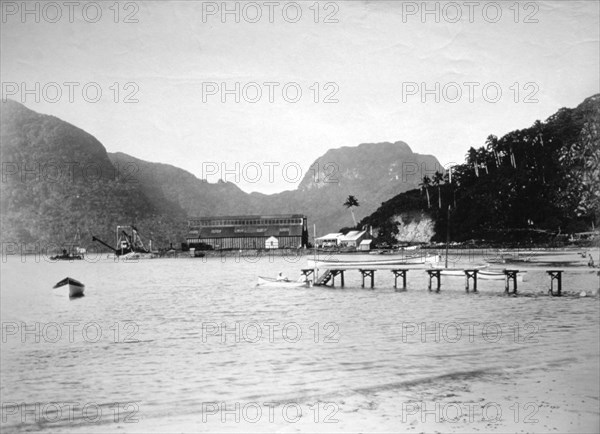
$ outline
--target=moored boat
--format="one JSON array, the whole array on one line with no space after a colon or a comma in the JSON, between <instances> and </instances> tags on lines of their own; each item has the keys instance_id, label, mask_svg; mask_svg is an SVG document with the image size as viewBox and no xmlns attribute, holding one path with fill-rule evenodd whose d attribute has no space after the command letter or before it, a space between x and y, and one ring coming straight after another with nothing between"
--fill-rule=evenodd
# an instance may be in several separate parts
<instances>
[{"instance_id":1,"label":"moored boat","mask_svg":"<svg viewBox=\"0 0 600 434\"><path fill-rule=\"evenodd\" d=\"M484 280L505 280L505 274L503 270L483 270L478 273L478 278ZM525 277L526 271L520 271L517 275L517 282L523 282Z\"/></svg>"},{"instance_id":2,"label":"moored boat","mask_svg":"<svg viewBox=\"0 0 600 434\"><path fill-rule=\"evenodd\" d=\"M69 290L69 297L80 297L84 295L85 285L77 280L69 277L67 277L55 284L53 288L59 288L64 286L68 286Z\"/></svg>"},{"instance_id":3,"label":"moored boat","mask_svg":"<svg viewBox=\"0 0 600 434\"><path fill-rule=\"evenodd\" d=\"M310 280L304 281L299 281L279 280L275 278L260 276L258 278L257 286L274 287L308 287L312 286L312 282Z\"/></svg>"},{"instance_id":4,"label":"moored boat","mask_svg":"<svg viewBox=\"0 0 600 434\"><path fill-rule=\"evenodd\" d=\"M466 276L465 275L465 269L475 269L479 270L479 274L489 266L486 263L485 265L481 265L462 268L442 268L440 269L441 273L439 273L443 276L462 277ZM434 268L436 267L431 267Z\"/></svg>"},{"instance_id":5,"label":"moored boat","mask_svg":"<svg viewBox=\"0 0 600 434\"><path fill-rule=\"evenodd\" d=\"M413 256L411 257L404 257L389 259L376 259L354 260L342 260L338 258L332 259L307 259L309 269L310 268L327 268L331 269L340 268L374 267L397 266L407 265L424 264L433 260L433 257L419 256Z\"/></svg>"}]
</instances>

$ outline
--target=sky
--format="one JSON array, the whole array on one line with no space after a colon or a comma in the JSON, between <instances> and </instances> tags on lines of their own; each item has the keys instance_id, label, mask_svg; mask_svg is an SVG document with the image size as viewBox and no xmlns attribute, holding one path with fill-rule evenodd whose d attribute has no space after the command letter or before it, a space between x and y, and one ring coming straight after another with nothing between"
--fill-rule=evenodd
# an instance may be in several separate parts
<instances>
[{"instance_id":1,"label":"sky","mask_svg":"<svg viewBox=\"0 0 600 434\"><path fill-rule=\"evenodd\" d=\"M22 102L30 109L59 117L91 133L111 152L124 152L137 158L175 165L213 183L220 178L237 183L244 190L272 193L295 188L312 163L329 149L366 143L404 141L417 153L435 155L444 166L462 162L469 147L483 145L488 134L500 135L542 121L562 107L573 107L600 90L600 3L596 1L500 2L427 2L346 1L254 2L149 1L123 2L14 2L1 0L0 61L2 97Z\"/></svg>"}]
</instances>

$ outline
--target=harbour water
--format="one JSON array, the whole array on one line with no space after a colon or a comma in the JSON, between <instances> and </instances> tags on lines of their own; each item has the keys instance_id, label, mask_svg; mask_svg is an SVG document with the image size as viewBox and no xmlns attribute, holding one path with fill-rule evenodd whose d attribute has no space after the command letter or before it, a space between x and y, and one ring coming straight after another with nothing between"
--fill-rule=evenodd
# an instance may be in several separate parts
<instances>
[{"instance_id":1,"label":"harbour water","mask_svg":"<svg viewBox=\"0 0 600 434\"><path fill-rule=\"evenodd\" d=\"M183 431L185 427L163 421L186 420L195 430L228 431L254 428L279 431L299 429L290 410L287 416L278 411L286 404L302 405L311 431L346 429L357 411L374 431L381 421L408 411L403 400L390 405L388 396L404 396L418 401L424 397L460 396L456 390L477 382L513 391L504 406L524 405L523 381L533 379L543 385L555 381L582 385L565 391L565 401L579 404L572 418L597 421L583 428L597 429L600 314L598 295L589 296L599 288L595 270L584 269L564 272L563 280L564 297L547 297L549 279L543 270L529 272L525 283L519 285L519 297L504 296L504 281L479 281L479 294L465 294L463 278L444 278L440 294L427 292L427 274L415 271L408 274L408 292L394 292L391 272L377 272L375 290L360 288L360 273L347 271L345 289L324 287L283 289L255 287L257 275L274 276L280 271L295 279L307 258L204 258L156 259L125 263L105 258L98 261L51 262L15 257L2 264L1 285L2 346L1 351L2 431L140 431L154 427ZM51 286L68 275L87 285L84 298L70 300L64 288L53 290ZM279 403L272 420L249 421L249 414L266 403ZM548 398L535 403L539 415L561 405ZM235 410L238 404L242 420L221 412L224 407ZM505 415L495 422L500 431L511 416ZM520 426L525 431L545 430L543 426ZM316 418L315 403L321 406L321 414ZM442 420L436 430L448 431ZM569 417L570 408L557 417ZM324 423L328 414L336 423ZM514 386L507 386L507 379L514 379Z\"/></svg>"}]
</instances>

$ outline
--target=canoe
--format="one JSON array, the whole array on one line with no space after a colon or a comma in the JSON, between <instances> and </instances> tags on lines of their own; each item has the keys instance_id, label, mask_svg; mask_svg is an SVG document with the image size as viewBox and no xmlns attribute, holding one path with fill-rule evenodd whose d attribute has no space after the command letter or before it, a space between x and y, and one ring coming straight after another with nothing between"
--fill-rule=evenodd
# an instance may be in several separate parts
<instances>
[{"instance_id":1,"label":"canoe","mask_svg":"<svg viewBox=\"0 0 600 434\"><path fill-rule=\"evenodd\" d=\"M505 280L505 275L503 271L499 270L483 270L478 273L478 278L484 280ZM525 277L526 271L520 271L517 275L517 282L523 282Z\"/></svg>"},{"instance_id":2,"label":"canoe","mask_svg":"<svg viewBox=\"0 0 600 434\"><path fill-rule=\"evenodd\" d=\"M284 288L287 287L291 288L294 287L311 287L311 281L292 281L278 280L275 278L259 276L257 286L274 287Z\"/></svg>"},{"instance_id":3,"label":"canoe","mask_svg":"<svg viewBox=\"0 0 600 434\"><path fill-rule=\"evenodd\" d=\"M465 268L451 268L445 269L445 268L440 270L442 276L461 277L465 277L465 271L464 273ZM478 276L481 275L482 271L483 270L489 266L486 264L487 265L473 266L465 269L475 269L479 270L479 272Z\"/></svg>"},{"instance_id":4,"label":"canoe","mask_svg":"<svg viewBox=\"0 0 600 434\"><path fill-rule=\"evenodd\" d=\"M75 279L67 277L59 282L52 288L57 288L65 286L68 286L69 290L69 297L80 297L84 295L85 285Z\"/></svg>"},{"instance_id":5,"label":"canoe","mask_svg":"<svg viewBox=\"0 0 600 434\"><path fill-rule=\"evenodd\" d=\"M422 256L416 256L412 257L405 257L389 259L357 260L341 260L340 258L332 259L320 259L315 261L314 259L308 259L308 268L323 268L332 269L348 267L357 268L362 268L388 266L396 266L419 264L423 264L431 261L431 258Z\"/></svg>"}]
</instances>

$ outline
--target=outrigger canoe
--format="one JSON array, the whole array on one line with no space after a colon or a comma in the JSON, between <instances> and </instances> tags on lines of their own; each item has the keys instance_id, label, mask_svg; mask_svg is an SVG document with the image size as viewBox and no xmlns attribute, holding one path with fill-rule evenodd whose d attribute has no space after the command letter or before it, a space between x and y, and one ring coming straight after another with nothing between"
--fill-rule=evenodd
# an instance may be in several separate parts
<instances>
[{"instance_id":1,"label":"outrigger canoe","mask_svg":"<svg viewBox=\"0 0 600 434\"><path fill-rule=\"evenodd\" d=\"M274 287L278 287L282 288L289 287L311 287L312 283L310 280L306 281L300 281L278 280L275 278L259 276L257 286Z\"/></svg>"},{"instance_id":2,"label":"outrigger canoe","mask_svg":"<svg viewBox=\"0 0 600 434\"><path fill-rule=\"evenodd\" d=\"M57 288L65 286L68 286L69 290L69 297L80 297L84 295L85 285L73 278L67 277L56 284L53 288Z\"/></svg>"},{"instance_id":3,"label":"outrigger canoe","mask_svg":"<svg viewBox=\"0 0 600 434\"><path fill-rule=\"evenodd\" d=\"M505 275L503 270L483 270L478 273L478 278L484 280L505 280ZM517 282L523 282L527 271L520 271L517 275Z\"/></svg>"},{"instance_id":4,"label":"outrigger canoe","mask_svg":"<svg viewBox=\"0 0 600 434\"><path fill-rule=\"evenodd\" d=\"M340 258L330 259L307 259L308 268L316 268L331 269L347 267L354 267L352 268L362 267L367 268L373 266L377 267L388 266L395 266L421 264L430 263L435 260L436 256L431 256L427 257L423 256L413 256L411 257L403 257L390 259L360 260L345 260Z\"/></svg>"},{"instance_id":5,"label":"outrigger canoe","mask_svg":"<svg viewBox=\"0 0 600 434\"><path fill-rule=\"evenodd\" d=\"M487 265L483 266L473 267L473 268L478 270L477 278L483 280L505 280L505 275L503 270L491 269L487 269ZM454 269L441 269L441 276L458 277L465 277L464 269L452 268ZM526 271L520 271L517 275L517 281L523 283Z\"/></svg>"}]
</instances>

